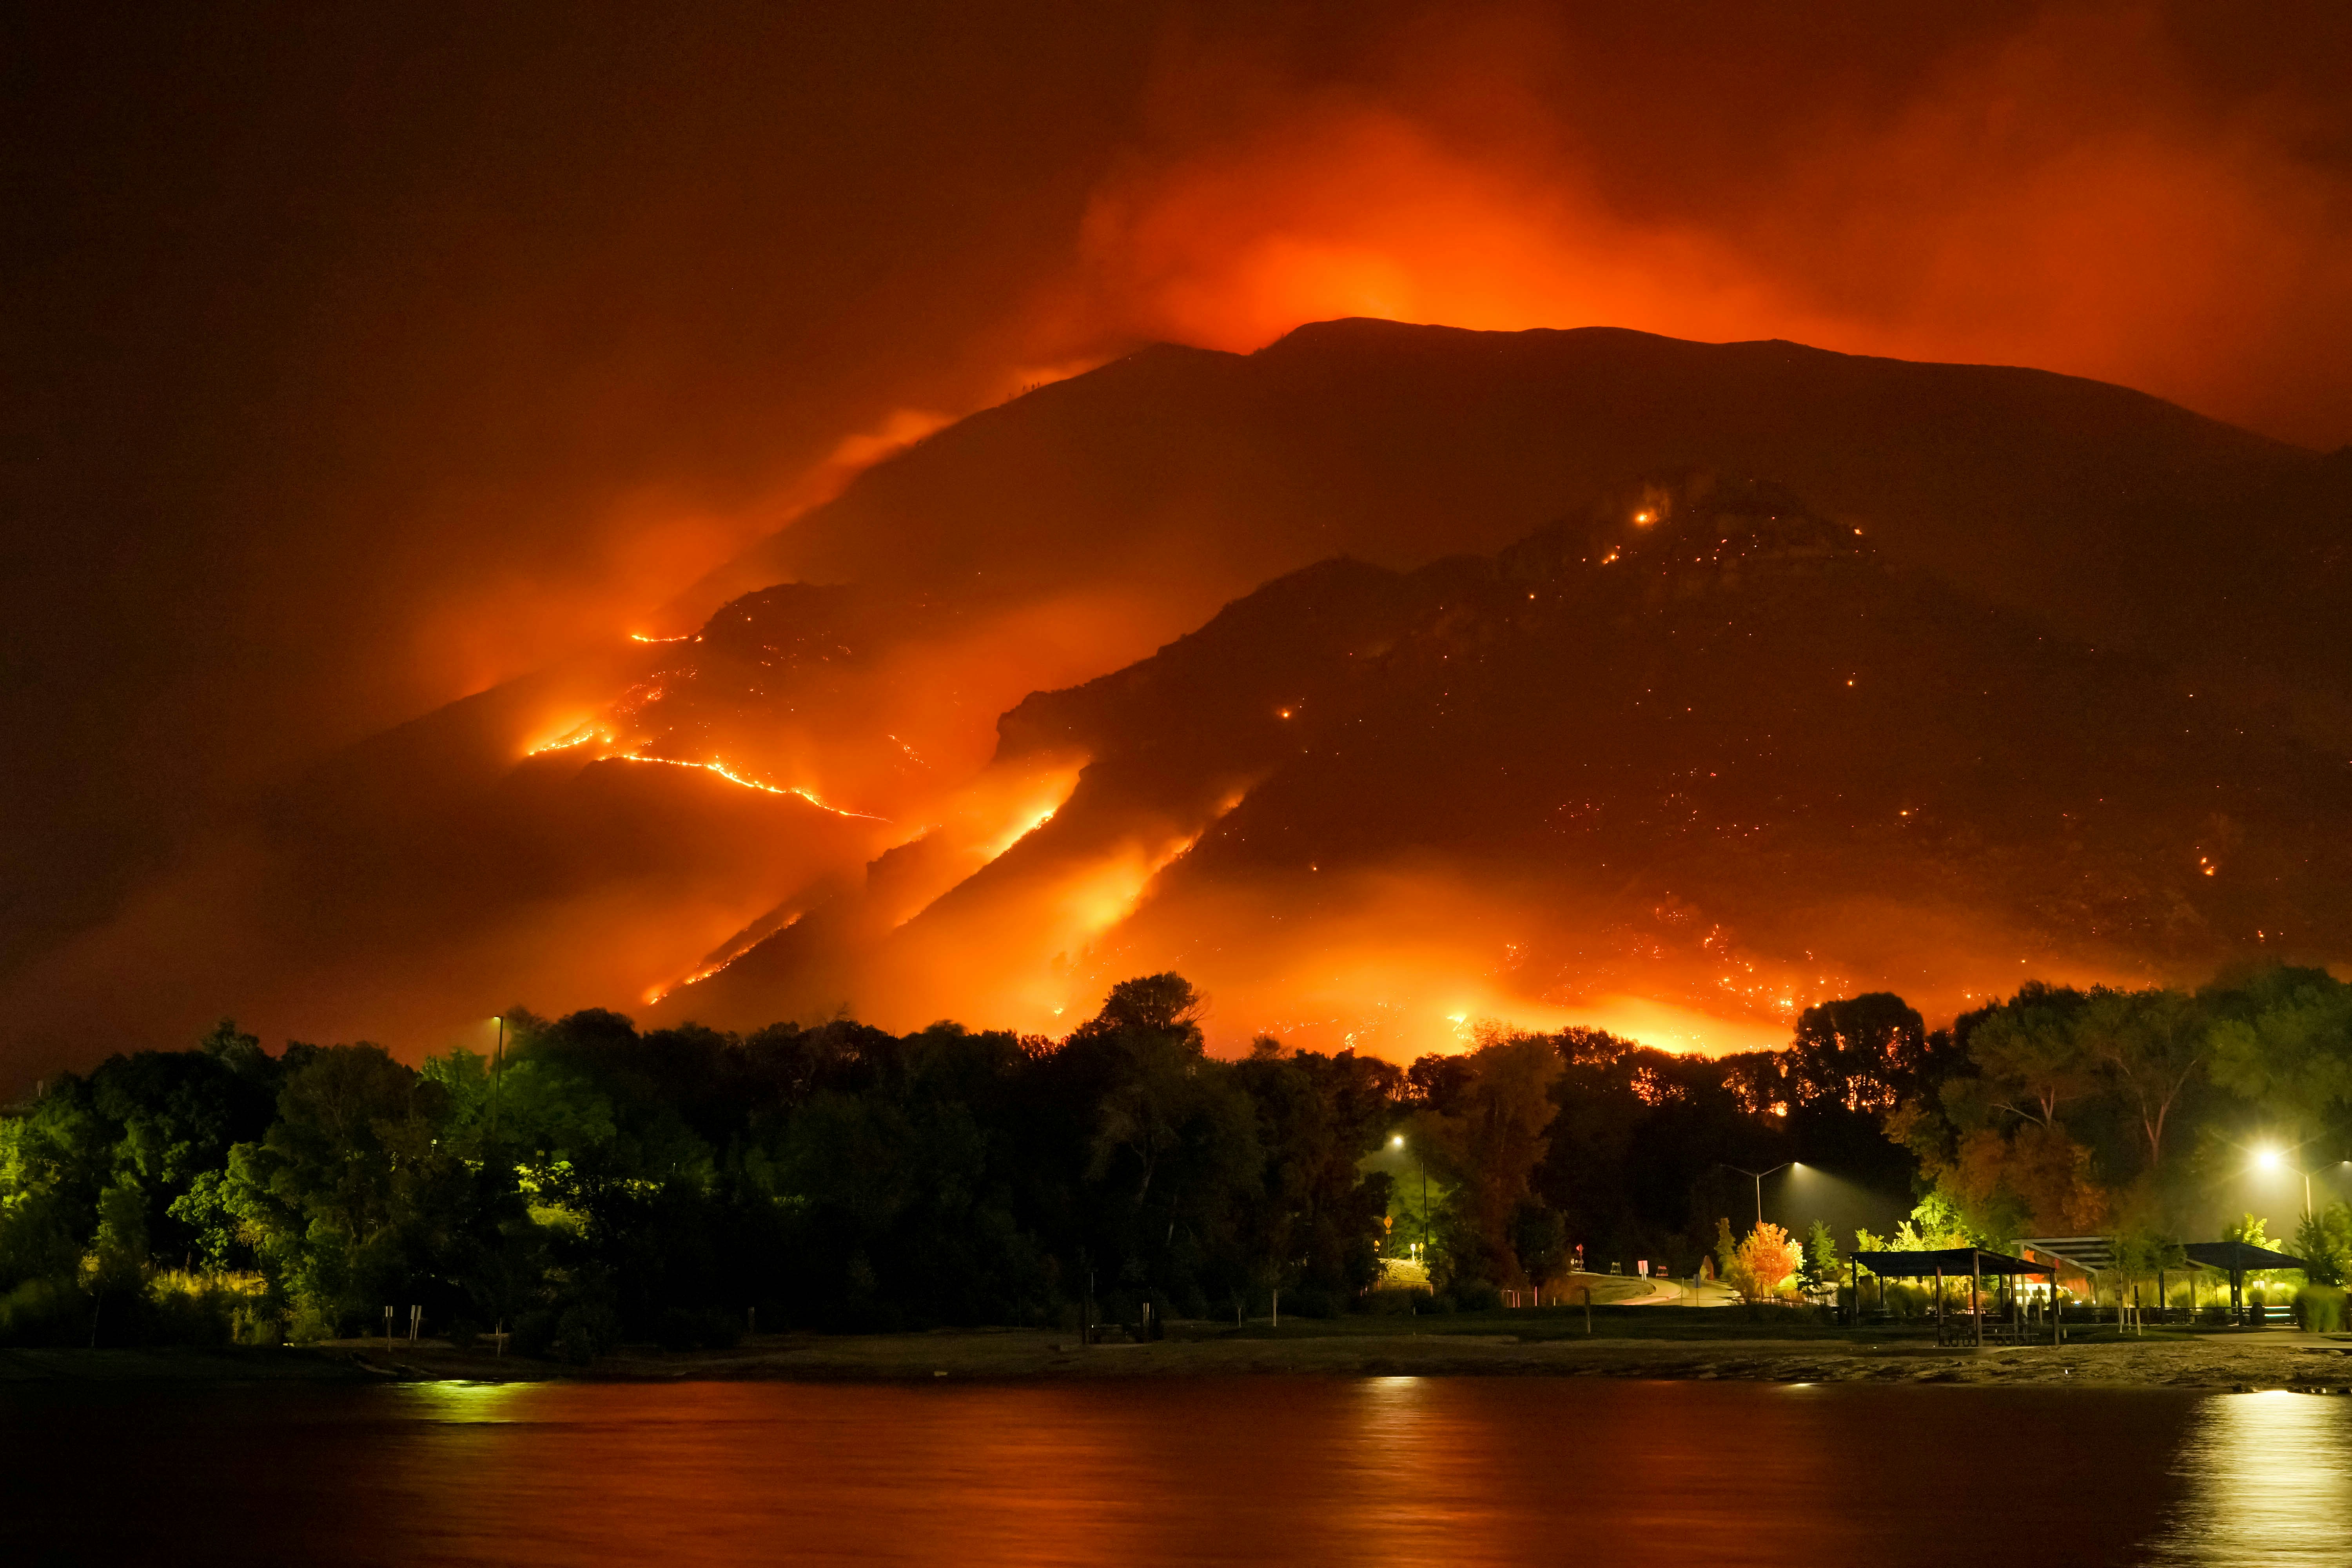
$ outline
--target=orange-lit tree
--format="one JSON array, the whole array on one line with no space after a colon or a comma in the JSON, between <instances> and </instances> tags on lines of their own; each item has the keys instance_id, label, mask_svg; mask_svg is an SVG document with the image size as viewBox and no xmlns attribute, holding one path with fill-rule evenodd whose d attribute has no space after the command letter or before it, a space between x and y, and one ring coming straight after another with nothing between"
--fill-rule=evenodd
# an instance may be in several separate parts
<instances>
[{"instance_id":1,"label":"orange-lit tree","mask_svg":"<svg viewBox=\"0 0 2352 1568\"><path fill-rule=\"evenodd\" d=\"M1779 1299L1787 1295L1801 1264L1801 1252L1786 1230L1767 1221L1755 1226L1736 1247L1727 1281L1749 1303Z\"/></svg>"}]
</instances>

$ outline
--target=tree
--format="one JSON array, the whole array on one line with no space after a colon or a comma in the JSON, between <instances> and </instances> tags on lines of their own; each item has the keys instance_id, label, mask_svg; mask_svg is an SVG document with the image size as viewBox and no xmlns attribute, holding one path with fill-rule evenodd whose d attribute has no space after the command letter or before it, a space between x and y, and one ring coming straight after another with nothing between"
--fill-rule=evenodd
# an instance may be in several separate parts
<instances>
[{"instance_id":1,"label":"tree","mask_svg":"<svg viewBox=\"0 0 2352 1568\"><path fill-rule=\"evenodd\" d=\"M1892 1110L1903 1095L1915 1089L1929 1062L1929 1040L1920 1014L1894 994L1875 993L1812 1005L1801 1014L1786 1056L1791 1096L1798 1107L1832 1106L1850 1111L1881 1114Z\"/></svg>"},{"instance_id":2,"label":"tree","mask_svg":"<svg viewBox=\"0 0 2352 1568\"><path fill-rule=\"evenodd\" d=\"M1737 1247L1725 1279L1748 1302L1759 1302L1782 1296L1802 1264L1801 1253L1783 1228L1766 1221L1753 1227Z\"/></svg>"},{"instance_id":3,"label":"tree","mask_svg":"<svg viewBox=\"0 0 2352 1568\"><path fill-rule=\"evenodd\" d=\"M306 1332L334 1332L409 1282L414 1252L428 1239L421 1233L448 1217L446 1205L427 1201L436 1179L459 1175L453 1159L437 1152L435 1116L445 1106L439 1089L373 1044L309 1050L286 1078L276 1119L260 1142L237 1144L229 1153L229 1182L221 1202L252 1237L264 1271L293 1300Z\"/></svg>"},{"instance_id":4,"label":"tree","mask_svg":"<svg viewBox=\"0 0 2352 1568\"><path fill-rule=\"evenodd\" d=\"M2061 1107L2089 1093L2096 1084L2096 1064L2086 1047L2077 1025L2086 1000L2079 992L2030 982L2012 998L1978 1024L1969 1036L1968 1051L2000 1108L2045 1127L2057 1127Z\"/></svg>"},{"instance_id":5,"label":"tree","mask_svg":"<svg viewBox=\"0 0 2352 1568\"><path fill-rule=\"evenodd\" d=\"M1916 1205L1909 1216L1898 1226L1892 1247L1903 1251L1942 1250L1983 1245L1983 1238L1972 1230L1958 1205L1939 1191L1929 1193Z\"/></svg>"},{"instance_id":6,"label":"tree","mask_svg":"<svg viewBox=\"0 0 2352 1568\"><path fill-rule=\"evenodd\" d=\"M1835 1284L1838 1279L1841 1262L1833 1236L1825 1221L1816 1219L1810 1228L1805 1247L1808 1275L1816 1284Z\"/></svg>"},{"instance_id":7,"label":"tree","mask_svg":"<svg viewBox=\"0 0 2352 1568\"><path fill-rule=\"evenodd\" d=\"M2323 971L2282 968L2257 974L2235 988L2216 988L2200 994L2221 1016L2210 1030L2211 1074L2216 1082L2259 1107L2279 1125L2308 1131L2326 1112L2352 1102L2352 984L2336 982Z\"/></svg>"},{"instance_id":8,"label":"tree","mask_svg":"<svg viewBox=\"0 0 2352 1568\"><path fill-rule=\"evenodd\" d=\"M2352 1268L2352 1206L2339 1201L2318 1214L2305 1213L2301 1216L2293 1246L2294 1255L2305 1260L2306 1279L2315 1284L2340 1287Z\"/></svg>"},{"instance_id":9,"label":"tree","mask_svg":"<svg viewBox=\"0 0 2352 1568\"><path fill-rule=\"evenodd\" d=\"M149 1261L145 1196L135 1179L126 1175L110 1185L100 1197L98 1223L84 1267L92 1292L100 1297L135 1298L145 1281Z\"/></svg>"},{"instance_id":10,"label":"tree","mask_svg":"<svg viewBox=\"0 0 2352 1568\"><path fill-rule=\"evenodd\" d=\"M1549 1147L1544 1133L1559 1111L1549 1092L1562 1066L1551 1041L1542 1037L1522 1036L1490 1039L1461 1059L1465 1066L1445 1108L1424 1110L1414 1132L1454 1189L1447 1217L1449 1266L1463 1279L1497 1285L1525 1283L1527 1274L1513 1245L1514 1223L1529 1194L1530 1178Z\"/></svg>"},{"instance_id":11,"label":"tree","mask_svg":"<svg viewBox=\"0 0 2352 1568\"><path fill-rule=\"evenodd\" d=\"M2207 1016L2192 996L2162 988L2126 993L2104 989L2095 992L2077 1022L2087 1053L2101 1064L2127 1098L2147 1146L2148 1170L2156 1171L2162 1165L2165 1129L2169 1116L2198 1075L2206 1055Z\"/></svg>"}]
</instances>

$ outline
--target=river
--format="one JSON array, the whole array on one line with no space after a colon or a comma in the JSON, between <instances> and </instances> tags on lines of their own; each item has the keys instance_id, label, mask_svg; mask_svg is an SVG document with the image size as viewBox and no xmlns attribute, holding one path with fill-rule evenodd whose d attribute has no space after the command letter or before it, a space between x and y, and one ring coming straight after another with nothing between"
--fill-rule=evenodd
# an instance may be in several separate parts
<instances>
[{"instance_id":1,"label":"river","mask_svg":"<svg viewBox=\"0 0 2352 1568\"><path fill-rule=\"evenodd\" d=\"M1664 1565L2255 1563L2276 1568L2352 1563L2352 1400L2295 1394L1476 1378L1264 1378L907 1386L779 1384L304 1386L13 1385L0 1390L1 1561L565 1564L599 1562L1024 1564L1272 1563L1511 1565L1638 1561Z\"/></svg>"}]
</instances>

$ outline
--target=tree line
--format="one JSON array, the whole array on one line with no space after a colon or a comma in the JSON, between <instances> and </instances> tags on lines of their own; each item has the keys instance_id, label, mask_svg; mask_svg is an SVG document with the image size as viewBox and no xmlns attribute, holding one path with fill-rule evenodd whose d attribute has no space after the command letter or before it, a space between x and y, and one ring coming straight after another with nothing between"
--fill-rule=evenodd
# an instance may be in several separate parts
<instances>
[{"instance_id":1,"label":"tree line","mask_svg":"<svg viewBox=\"0 0 2352 1568\"><path fill-rule=\"evenodd\" d=\"M687 1346L729 1343L748 1326L834 1330L1141 1321L1262 1314L1277 1289L1286 1311L1318 1315L1385 1305L1383 1258L1421 1257L1438 1306L1475 1307L1558 1278L1580 1248L1589 1268L1639 1255L1682 1274L1714 1254L1764 1295L1779 1233L1737 1243L1725 1217L1748 1212L1748 1170L1795 1159L1915 1204L1912 1240L2124 1230L2162 1238L2202 1222L2256 1138L2315 1150L2352 1117L2352 988L2316 970L2270 969L2196 991L2080 992L2035 984L1932 1034L1900 998L1875 994L1807 1009L1788 1048L1714 1058L1671 1055L1590 1030L1483 1034L1473 1050L1404 1065L1257 1043L1236 1061L1206 1054L1193 988L1172 973L1118 984L1097 1016L1059 1041L940 1024L903 1037L845 1020L730 1035L695 1026L644 1032L614 1012L510 1016L502 1054L454 1050L411 1068L372 1044L265 1049L226 1022L193 1050L136 1053L54 1080L0 1119L0 1342L64 1343L310 1340L381 1331L386 1306L457 1337L504 1329L520 1349L587 1359L626 1339ZM2352 1243L2352 1210L2306 1215L2306 1254L2336 1233ZM1818 1225L1807 1252L1827 1269L1836 1247Z\"/></svg>"}]
</instances>

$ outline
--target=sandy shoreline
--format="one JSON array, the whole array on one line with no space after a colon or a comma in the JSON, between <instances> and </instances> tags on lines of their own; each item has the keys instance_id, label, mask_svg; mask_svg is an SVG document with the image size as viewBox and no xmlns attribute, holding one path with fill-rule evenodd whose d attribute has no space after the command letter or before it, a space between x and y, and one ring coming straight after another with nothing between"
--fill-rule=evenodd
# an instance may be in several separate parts
<instances>
[{"instance_id":1,"label":"sandy shoreline","mask_svg":"<svg viewBox=\"0 0 2352 1568\"><path fill-rule=\"evenodd\" d=\"M1049 1380L1261 1374L1582 1376L1639 1379L2231 1389L2277 1388L2352 1394L2352 1339L2279 1331L2161 1335L2118 1340L2084 1337L2065 1344L1938 1350L1930 1339L1827 1333L1802 1339L1717 1337L1645 1338L1446 1331L1349 1332L1347 1325L1315 1324L1297 1330L1179 1333L1160 1342L1083 1347L1069 1334L1033 1331L958 1331L871 1336L765 1335L729 1351L667 1352L632 1347L586 1368L423 1343L354 1342L286 1351L0 1351L0 1383L69 1381L115 1382L653 1381L751 1380L929 1382L946 1379Z\"/></svg>"}]
</instances>

